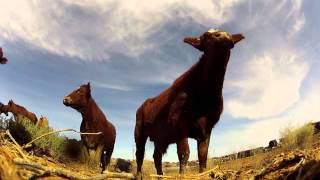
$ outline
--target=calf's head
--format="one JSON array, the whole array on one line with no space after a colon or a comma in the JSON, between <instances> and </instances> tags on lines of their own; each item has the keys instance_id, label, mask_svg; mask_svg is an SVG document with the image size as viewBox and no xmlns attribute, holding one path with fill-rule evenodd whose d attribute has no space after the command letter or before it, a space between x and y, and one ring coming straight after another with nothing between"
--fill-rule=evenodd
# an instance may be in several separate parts
<instances>
[{"instance_id":1,"label":"calf's head","mask_svg":"<svg viewBox=\"0 0 320 180\"><path fill-rule=\"evenodd\" d=\"M65 106L69 106L79 111L80 110L87 105L88 102L91 97L91 92L90 83L82 85L80 87L69 94L69 95L65 97L64 96L63 103Z\"/></svg>"},{"instance_id":2,"label":"calf's head","mask_svg":"<svg viewBox=\"0 0 320 180\"><path fill-rule=\"evenodd\" d=\"M205 53L210 53L215 52L221 50L228 50L232 49L237 42L241 41L245 37L241 34L234 34L232 35L224 31L215 29L210 29L199 37L185 37L184 42L189 44L201 51Z\"/></svg>"}]
</instances>

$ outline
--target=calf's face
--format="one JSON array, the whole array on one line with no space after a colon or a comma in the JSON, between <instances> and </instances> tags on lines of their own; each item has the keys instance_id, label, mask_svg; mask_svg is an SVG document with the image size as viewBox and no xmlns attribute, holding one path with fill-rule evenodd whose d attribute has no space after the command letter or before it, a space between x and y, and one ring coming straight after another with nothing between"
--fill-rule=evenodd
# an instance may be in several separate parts
<instances>
[{"instance_id":1,"label":"calf's face","mask_svg":"<svg viewBox=\"0 0 320 180\"><path fill-rule=\"evenodd\" d=\"M223 49L225 50L229 50L233 48L235 44L244 38L245 37L240 34L235 34L231 35L225 31L213 29L211 29L206 32L202 34L199 38L197 37L188 37L184 39L184 42L189 44L201 51L205 53L215 52L215 51Z\"/></svg>"},{"instance_id":2,"label":"calf's face","mask_svg":"<svg viewBox=\"0 0 320 180\"><path fill-rule=\"evenodd\" d=\"M69 106L77 110L80 110L81 108L86 106L90 97L91 97L90 83L89 83L85 85L82 85L77 89L70 93L68 96L64 97L63 102L63 103L65 106Z\"/></svg>"}]
</instances>

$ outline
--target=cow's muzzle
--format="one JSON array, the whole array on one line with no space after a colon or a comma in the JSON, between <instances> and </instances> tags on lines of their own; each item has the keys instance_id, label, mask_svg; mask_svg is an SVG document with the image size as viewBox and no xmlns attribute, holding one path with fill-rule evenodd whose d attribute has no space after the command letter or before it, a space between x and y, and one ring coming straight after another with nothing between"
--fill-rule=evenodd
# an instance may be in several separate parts
<instances>
[{"instance_id":1,"label":"cow's muzzle","mask_svg":"<svg viewBox=\"0 0 320 180\"><path fill-rule=\"evenodd\" d=\"M65 96L67 97L64 97L63 102L64 105L69 106L71 104L72 100L69 96Z\"/></svg>"}]
</instances>

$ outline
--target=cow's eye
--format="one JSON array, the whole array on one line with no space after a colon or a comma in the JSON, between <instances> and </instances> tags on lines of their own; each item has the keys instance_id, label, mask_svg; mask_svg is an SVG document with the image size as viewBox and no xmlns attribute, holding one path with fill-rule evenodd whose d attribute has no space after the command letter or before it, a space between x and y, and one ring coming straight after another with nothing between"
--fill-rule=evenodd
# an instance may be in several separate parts
<instances>
[{"instance_id":1,"label":"cow's eye","mask_svg":"<svg viewBox=\"0 0 320 180\"><path fill-rule=\"evenodd\" d=\"M78 90L75 92L79 94L81 92Z\"/></svg>"}]
</instances>

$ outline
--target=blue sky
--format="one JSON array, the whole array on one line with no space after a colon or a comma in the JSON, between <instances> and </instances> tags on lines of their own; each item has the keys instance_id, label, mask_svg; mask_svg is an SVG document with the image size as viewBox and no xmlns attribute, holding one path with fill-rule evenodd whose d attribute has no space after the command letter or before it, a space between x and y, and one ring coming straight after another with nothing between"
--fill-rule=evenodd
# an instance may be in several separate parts
<instances>
[{"instance_id":1,"label":"blue sky","mask_svg":"<svg viewBox=\"0 0 320 180\"><path fill-rule=\"evenodd\" d=\"M197 36L211 28L218 28L233 33L241 33L247 38L233 48L225 79L224 90L225 106L220 121L213 130L209 152L209 156L218 156L248 148L267 145L268 140L279 137L279 131L290 124L295 126L311 121L318 121L320 116L320 74L319 70L320 44L319 32L320 26L318 15L320 2L316 0L303 1L299 0L236 0L214 1L205 0L200 2L189 0L156 1L138 0L127 1L93 0L69 1L71 0L39 1L0 0L1 7L0 16L0 45L10 62L0 67L0 101L6 103L10 98L39 115L44 115L48 117L50 125L56 129L69 128L79 129L81 120L80 114L62 104L62 98L81 84L91 81L93 97L117 129L117 139L113 157L133 158L135 112L145 99L157 95L166 88L182 73L198 60L201 53L181 41L185 36ZM164 157L164 161L177 161L176 146L172 144ZM190 139L191 153L190 159L197 159L195 141ZM146 159L152 159L153 145L147 143ZM67 133L68 136L79 138L77 134Z\"/></svg>"}]
</instances>

